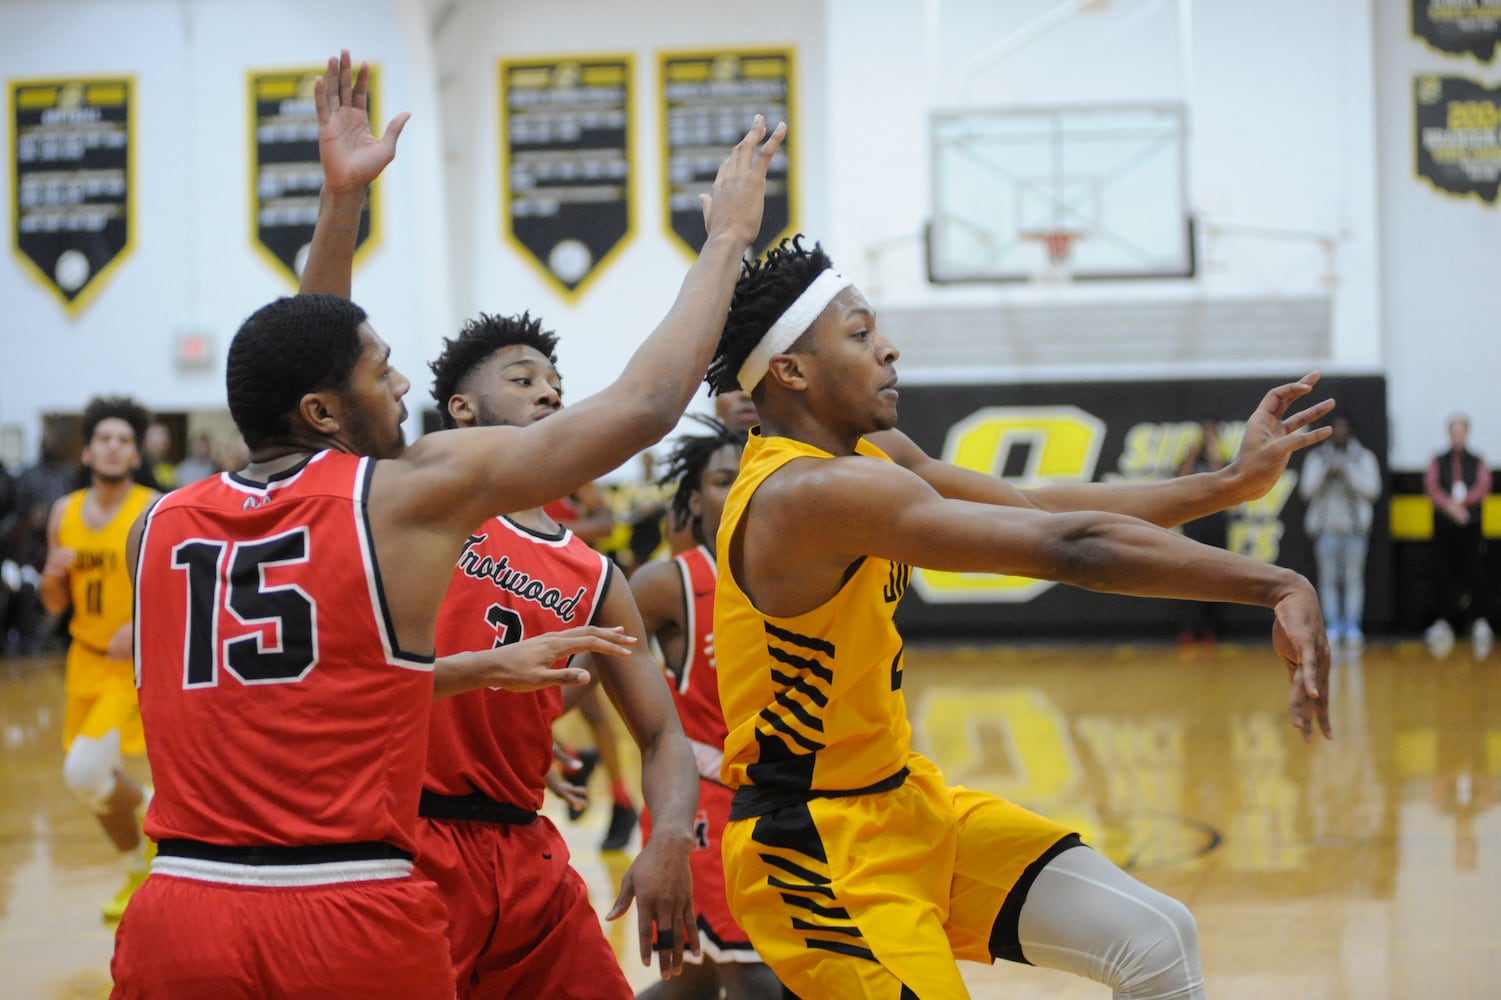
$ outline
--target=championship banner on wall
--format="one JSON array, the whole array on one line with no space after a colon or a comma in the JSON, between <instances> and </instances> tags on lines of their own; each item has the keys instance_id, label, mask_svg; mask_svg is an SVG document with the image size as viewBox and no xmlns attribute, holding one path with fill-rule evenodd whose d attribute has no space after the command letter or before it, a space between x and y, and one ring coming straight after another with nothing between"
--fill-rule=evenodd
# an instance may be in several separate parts
<instances>
[{"instance_id":1,"label":"championship banner on wall","mask_svg":"<svg viewBox=\"0 0 1501 1000\"><path fill-rule=\"evenodd\" d=\"M757 113L764 115L769 130L780 121L790 121L789 111L793 102L793 51L788 49L757 51L663 53L660 58L661 104L664 135L665 193L669 228L687 251L696 256L707 238L698 195L710 192L718 169L730 149L744 137ZM789 232L793 218L792 141L789 137L776 153L768 173L762 228L751 250L758 256Z\"/></svg>"},{"instance_id":2,"label":"championship banner on wall","mask_svg":"<svg viewBox=\"0 0 1501 1000\"><path fill-rule=\"evenodd\" d=\"M103 283L103 274L125 258L132 242L133 147L132 139L134 79L128 77L14 81L10 83L12 118L12 198L15 250L28 272L60 299L69 314L77 314Z\"/></svg>"},{"instance_id":3,"label":"championship banner on wall","mask_svg":"<svg viewBox=\"0 0 1501 1000\"><path fill-rule=\"evenodd\" d=\"M313 82L327 67L249 73L248 78L250 101L250 165L252 224L255 247L295 289L299 282L316 222L323 179L318 150L318 124ZM355 263L376 241L376 186L371 185L361 214L356 244ZM367 112L373 128L379 122L375 100L376 70L371 66Z\"/></svg>"},{"instance_id":4,"label":"championship banner on wall","mask_svg":"<svg viewBox=\"0 0 1501 1000\"><path fill-rule=\"evenodd\" d=\"M1453 54L1468 53L1483 62L1490 62L1501 39L1501 3L1496 0L1412 0L1411 15L1411 33L1437 51Z\"/></svg>"},{"instance_id":5,"label":"championship banner on wall","mask_svg":"<svg viewBox=\"0 0 1501 1000\"><path fill-rule=\"evenodd\" d=\"M1414 80L1414 94L1416 173L1444 193L1459 196L1473 195L1494 205L1501 182L1501 90L1491 89L1464 77L1424 76Z\"/></svg>"},{"instance_id":6,"label":"championship banner on wall","mask_svg":"<svg viewBox=\"0 0 1501 1000\"><path fill-rule=\"evenodd\" d=\"M1119 382L1035 383L1011 385L902 385L899 427L930 455L1027 487L1046 483L1145 482L1173 478L1188 451L1200 437L1200 420L1215 421L1226 463L1237 453L1247 420L1279 378ZM910 637L1091 636L1125 634L1173 638L1184 610L1183 602L1094 593L1046 581L987 574L940 573L914 567L897 619ZM1228 511L1227 547L1256 559L1289 567L1315 579L1312 547L1303 530L1304 504L1297 491L1302 455L1295 456L1277 485L1259 500ZM1351 419L1358 439L1379 457L1387 453L1386 389L1384 377L1325 377L1309 398L1336 398L1339 413ZM1367 620L1381 623L1390 616L1391 590L1389 546L1383 497L1371 536L1367 578ZM1233 631L1269 626L1271 616L1265 610L1225 605L1218 609L1221 627Z\"/></svg>"},{"instance_id":7,"label":"championship banner on wall","mask_svg":"<svg viewBox=\"0 0 1501 1000\"><path fill-rule=\"evenodd\" d=\"M633 229L630 158L632 59L625 55L500 62L502 212L505 236L569 298L578 296L584 284L601 271L605 261L624 246Z\"/></svg>"}]
</instances>

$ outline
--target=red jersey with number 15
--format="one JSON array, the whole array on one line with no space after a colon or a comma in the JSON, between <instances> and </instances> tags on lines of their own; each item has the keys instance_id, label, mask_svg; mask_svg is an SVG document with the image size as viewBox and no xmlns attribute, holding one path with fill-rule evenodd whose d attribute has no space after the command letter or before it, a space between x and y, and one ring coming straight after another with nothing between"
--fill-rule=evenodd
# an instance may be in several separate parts
<instances>
[{"instance_id":1,"label":"red jersey with number 15","mask_svg":"<svg viewBox=\"0 0 1501 1000\"><path fill-rule=\"evenodd\" d=\"M376 461L324 450L262 485L225 473L169 493L150 510L140 548L135 595L137 682L155 791L144 828L153 839L184 838L229 846L304 845L383 841L412 852L433 680L431 656L400 651L392 628L365 507Z\"/></svg>"},{"instance_id":2,"label":"red jersey with number 15","mask_svg":"<svg viewBox=\"0 0 1501 1000\"><path fill-rule=\"evenodd\" d=\"M613 563L564 528L553 536L532 531L504 517L491 518L471 535L460 556L437 619L436 643L438 656L485 649L592 623L612 579ZM546 775L552 765L552 724L562 713L562 689L553 686L536 692L514 693L491 689L465 692L434 704L424 787L442 795L461 796L476 793L534 812L543 805Z\"/></svg>"}]
</instances>

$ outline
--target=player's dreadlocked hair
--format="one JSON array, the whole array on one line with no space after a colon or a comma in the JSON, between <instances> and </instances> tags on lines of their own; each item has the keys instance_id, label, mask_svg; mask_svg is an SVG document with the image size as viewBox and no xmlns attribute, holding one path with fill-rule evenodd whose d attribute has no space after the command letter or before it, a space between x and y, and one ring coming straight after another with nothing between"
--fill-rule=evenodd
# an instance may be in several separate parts
<instances>
[{"instance_id":1,"label":"player's dreadlocked hair","mask_svg":"<svg viewBox=\"0 0 1501 1000\"><path fill-rule=\"evenodd\" d=\"M357 327L367 319L364 309L337 295L306 294L281 298L259 309L243 322L230 345L226 365L227 400L231 414L249 449L291 434L291 416L304 394L330 388L346 389L363 350Z\"/></svg>"},{"instance_id":2,"label":"player's dreadlocked hair","mask_svg":"<svg viewBox=\"0 0 1501 1000\"><path fill-rule=\"evenodd\" d=\"M742 450L746 443L746 432L733 430L714 417L695 413L686 415L711 431L706 435L684 435L679 437L666 457L664 471L657 481L659 486L673 487L674 491L669 512L670 521L675 531L690 522L689 497L694 491L703 489L702 477L710 459L720 448L732 445ZM702 542L699 526L695 524L694 535Z\"/></svg>"},{"instance_id":3,"label":"player's dreadlocked hair","mask_svg":"<svg viewBox=\"0 0 1501 1000\"><path fill-rule=\"evenodd\" d=\"M775 322L832 262L817 243L809 250L802 246L803 234L798 234L768 251L762 261L744 263L734 291L730 311L714 358L709 366L706 379L713 395L740 388L737 378L740 367Z\"/></svg>"},{"instance_id":4,"label":"player's dreadlocked hair","mask_svg":"<svg viewBox=\"0 0 1501 1000\"><path fill-rule=\"evenodd\" d=\"M108 396L91 398L82 413L82 434L85 445L91 440L99 423L106 419L115 418L125 421L133 430L137 449L142 450L146 430L150 420L150 413L130 396Z\"/></svg>"},{"instance_id":5,"label":"player's dreadlocked hair","mask_svg":"<svg viewBox=\"0 0 1501 1000\"><path fill-rule=\"evenodd\" d=\"M428 365L434 377L432 394L437 404L443 427L452 429L457 424L448 411L448 400L461 391L473 371L500 349L514 345L530 346L543 355L555 366L557 362L555 350L558 339L556 332L542 330L541 319L533 319L527 311L519 316L497 317L482 313L465 323L457 337L445 339L442 354Z\"/></svg>"}]
</instances>

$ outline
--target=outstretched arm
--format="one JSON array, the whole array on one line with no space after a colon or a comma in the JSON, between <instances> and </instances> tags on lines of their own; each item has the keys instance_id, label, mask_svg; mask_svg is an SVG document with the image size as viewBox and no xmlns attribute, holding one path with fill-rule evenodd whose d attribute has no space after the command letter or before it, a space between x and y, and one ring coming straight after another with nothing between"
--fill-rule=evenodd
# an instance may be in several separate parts
<instances>
[{"instance_id":1,"label":"outstretched arm","mask_svg":"<svg viewBox=\"0 0 1501 1000\"><path fill-rule=\"evenodd\" d=\"M1316 371L1299 381L1272 388L1247 422L1237 458L1222 470L1149 483L1102 483L1056 484L1022 490L991 476L932 458L898 430L869 435L868 439L901 465L917 474L944 497L994 505L1028 507L1051 512L1098 510L1130 515L1164 527L1175 526L1262 496L1275 485L1293 454L1330 436L1330 428L1306 429L1334 409L1334 400L1325 400L1288 417L1289 407L1312 390L1319 377Z\"/></svg>"},{"instance_id":2,"label":"outstretched arm","mask_svg":"<svg viewBox=\"0 0 1501 1000\"><path fill-rule=\"evenodd\" d=\"M394 116L380 140L373 136L368 115L369 66L362 62L357 73L352 73L349 50L343 50L338 57L329 57L326 73L315 81L315 97L319 126L319 151L325 179L320 198L320 210L299 286L300 293L325 293L350 298L352 286L352 264L357 242L359 222L368 187L395 156L397 140L410 114L403 112Z\"/></svg>"},{"instance_id":3,"label":"outstretched arm","mask_svg":"<svg viewBox=\"0 0 1501 1000\"><path fill-rule=\"evenodd\" d=\"M582 626L484 650L470 651L439 658L435 664L434 700L485 687L515 692L525 692L553 686L583 686L592 682L588 671L575 666L553 667L558 661L580 654L626 657L638 639L620 629Z\"/></svg>"},{"instance_id":4,"label":"outstretched arm","mask_svg":"<svg viewBox=\"0 0 1501 1000\"><path fill-rule=\"evenodd\" d=\"M711 195L703 198L708 238L666 316L638 348L619 377L602 391L525 428L477 428L424 436L408 449L402 461L381 463L389 482L381 488L399 521L463 531L498 512L527 509L564 496L622 464L673 429L701 382L722 330L743 255L760 229L767 171L786 131L781 124L769 136L763 119L757 115L756 123L722 164Z\"/></svg>"},{"instance_id":5,"label":"outstretched arm","mask_svg":"<svg viewBox=\"0 0 1501 1000\"><path fill-rule=\"evenodd\" d=\"M601 683L641 751L643 794L654 821L651 837L622 880L620 894L606 917L614 920L625 912L634 896L638 906L638 929L642 962L648 965L653 946L652 924L662 945L671 945L657 951L664 979L681 971L684 947L699 951L688 858L693 846L692 827L698 800L698 771L658 662L642 647L626 659L601 668ZM612 583L598 618L601 623L620 626L634 634L643 634L643 624L629 588L618 576Z\"/></svg>"},{"instance_id":6,"label":"outstretched arm","mask_svg":"<svg viewBox=\"0 0 1501 1000\"><path fill-rule=\"evenodd\" d=\"M1292 722L1309 738L1315 717L1326 736L1330 734L1326 697L1329 650L1315 590L1304 577L1290 570L1198 543L1136 518L1105 512L1056 513L944 499L917 476L878 459L857 456L827 460L801 459L788 464L764 482L753 497L739 546L729 553L731 568L761 611L776 616L800 614L836 593L853 561L866 555L938 570L999 573L1056 581L1101 592L1257 605L1274 610L1276 647L1293 671ZM786 570L786 552L800 553L797 573Z\"/></svg>"}]
</instances>

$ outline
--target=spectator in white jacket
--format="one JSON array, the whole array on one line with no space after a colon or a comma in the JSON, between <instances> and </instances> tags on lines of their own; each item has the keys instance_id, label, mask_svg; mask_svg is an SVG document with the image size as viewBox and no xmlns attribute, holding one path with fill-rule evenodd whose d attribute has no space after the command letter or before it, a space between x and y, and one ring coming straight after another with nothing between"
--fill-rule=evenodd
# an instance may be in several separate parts
<instances>
[{"instance_id":1,"label":"spectator in white jacket","mask_svg":"<svg viewBox=\"0 0 1501 1000\"><path fill-rule=\"evenodd\" d=\"M1373 518L1373 505L1381 492L1381 471L1375 455L1356 440L1348 417L1334 416L1330 440L1310 451L1303 467L1300 492L1307 503L1305 529L1314 546L1317 566L1317 583L1331 645L1341 641L1355 647L1363 641L1362 623L1365 593L1364 577L1369 533Z\"/></svg>"}]
</instances>

